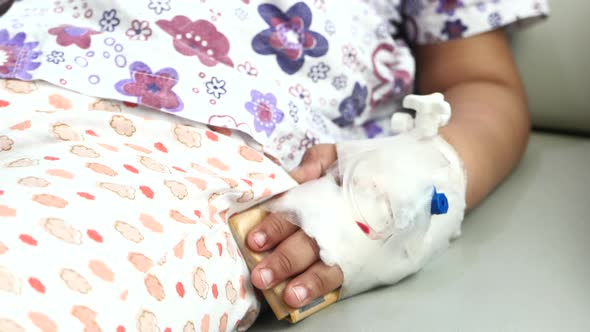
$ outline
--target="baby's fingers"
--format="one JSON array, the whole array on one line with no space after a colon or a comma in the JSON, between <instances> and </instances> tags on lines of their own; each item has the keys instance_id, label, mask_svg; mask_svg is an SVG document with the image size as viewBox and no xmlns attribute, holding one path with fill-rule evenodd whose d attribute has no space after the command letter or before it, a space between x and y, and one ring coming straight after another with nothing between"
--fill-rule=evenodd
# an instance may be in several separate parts
<instances>
[{"instance_id":1,"label":"baby's fingers","mask_svg":"<svg viewBox=\"0 0 590 332\"><path fill-rule=\"evenodd\" d=\"M327 294L341 286L343 282L343 274L339 267L335 266L329 266L322 262L318 261L303 273L289 283L283 294L284 301L290 306L294 308L299 308L322 296Z\"/></svg>"},{"instance_id":2,"label":"baby's fingers","mask_svg":"<svg viewBox=\"0 0 590 332\"><path fill-rule=\"evenodd\" d=\"M302 273L319 260L319 248L314 240L308 237L303 231L299 230L284 241L271 253L260 262L254 269L251 274L253 286L263 290L271 288L286 279Z\"/></svg>"},{"instance_id":3,"label":"baby's fingers","mask_svg":"<svg viewBox=\"0 0 590 332\"><path fill-rule=\"evenodd\" d=\"M326 171L337 159L337 155L336 146L333 144L317 144L307 150L303 157L301 164L294 170L290 174L297 182L302 183L317 179L324 175Z\"/></svg>"},{"instance_id":4,"label":"baby's fingers","mask_svg":"<svg viewBox=\"0 0 590 332\"><path fill-rule=\"evenodd\" d=\"M276 213L272 213L267 216L255 227L249 232L247 239L248 246L252 251L261 252L269 250L273 248L298 230L298 227L286 220L286 216L284 214Z\"/></svg>"}]
</instances>

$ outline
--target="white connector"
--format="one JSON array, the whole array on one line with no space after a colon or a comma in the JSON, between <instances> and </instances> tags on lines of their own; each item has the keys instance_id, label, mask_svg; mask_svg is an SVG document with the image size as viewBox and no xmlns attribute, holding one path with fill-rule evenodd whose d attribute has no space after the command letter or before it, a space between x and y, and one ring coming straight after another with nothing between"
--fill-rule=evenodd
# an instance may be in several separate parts
<instances>
[{"instance_id":1,"label":"white connector","mask_svg":"<svg viewBox=\"0 0 590 332\"><path fill-rule=\"evenodd\" d=\"M413 129L415 135L420 138L430 138L436 136L440 128L448 124L451 117L451 107L449 103L444 100L444 96L440 93L436 93L428 95L409 95L404 98L403 106L408 109L416 110L416 115L412 123L407 124L408 120L399 113L395 113L392 118L392 129L397 132L398 128L407 130L399 132L407 132ZM412 129L406 129L409 127Z\"/></svg>"}]
</instances>

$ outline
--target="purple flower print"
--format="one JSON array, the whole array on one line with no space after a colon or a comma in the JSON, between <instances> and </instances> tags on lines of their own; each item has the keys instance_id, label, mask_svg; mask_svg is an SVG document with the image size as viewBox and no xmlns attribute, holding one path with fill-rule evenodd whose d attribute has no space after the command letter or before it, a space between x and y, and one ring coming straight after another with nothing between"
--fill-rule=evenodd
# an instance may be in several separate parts
<instances>
[{"instance_id":1,"label":"purple flower print","mask_svg":"<svg viewBox=\"0 0 590 332\"><path fill-rule=\"evenodd\" d=\"M113 10L104 11L103 13L103 17L100 19L99 24L101 26L101 30L104 31L113 32L115 29L120 23L120 19L118 18L117 17L117 13L116 9L111 9Z\"/></svg>"},{"instance_id":2,"label":"purple flower print","mask_svg":"<svg viewBox=\"0 0 590 332\"><path fill-rule=\"evenodd\" d=\"M293 86L289 88L289 93L295 97L299 98L303 101L305 105L309 106L312 102L311 94L309 90L305 89L301 84L297 84L296 86Z\"/></svg>"},{"instance_id":3,"label":"purple flower print","mask_svg":"<svg viewBox=\"0 0 590 332\"><path fill-rule=\"evenodd\" d=\"M256 90L251 90L251 101L247 102L245 105L246 110L254 116L254 127L257 132L265 132L268 138L275 129L277 124L281 123L284 118L284 113L276 107L277 101L275 96L270 93L264 94Z\"/></svg>"},{"instance_id":4,"label":"purple flower print","mask_svg":"<svg viewBox=\"0 0 590 332\"><path fill-rule=\"evenodd\" d=\"M169 11L171 8L170 4L170 0L150 0L150 3L148 4L148 8L152 10L158 15L162 14L162 12L167 11Z\"/></svg>"},{"instance_id":5,"label":"purple flower print","mask_svg":"<svg viewBox=\"0 0 590 332\"><path fill-rule=\"evenodd\" d=\"M439 0L439 5L437 9L437 13L442 14L440 13L444 13L450 16L454 16L456 9L463 7L464 7L464 3L460 0Z\"/></svg>"},{"instance_id":6,"label":"purple flower print","mask_svg":"<svg viewBox=\"0 0 590 332\"><path fill-rule=\"evenodd\" d=\"M276 54L278 64L283 71L288 74L293 74L300 70L304 63L304 56L320 57L326 54L329 48L327 39L320 34L316 32L309 30L312 20L312 14L310 8L303 2L298 2L290 8L284 13L278 8L271 4L263 4L258 7L259 13L270 27L256 35L252 42L252 46L255 51L262 55Z\"/></svg>"},{"instance_id":7,"label":"purple flower print","mask_svg":"<svg viewBox=\"0 0 590 332\"><path fill-rule=\"evenodd\" d=\"M150 22L146 21L133 20L131 23L131 27L126 31L126 35L132 40L148 40L153 33L152 29L150 27Z\"/></svg>"},{"instance_id":8,"label":"purple flower print","mask_svg":"<svg viewBox=\"0 0 590 332\"><path fill-rule=\"evenodd\" d=\"M289 114L293 120L294 123L298 123L299 122L299 118L298 113L299 113L299 109L296 104L292 101L290 101L289 104Z\"/></svg>"},{"instance_id":9,"label":"purple flower print","mask_svg":"<svg viewBox=\"0 0 590 332\"><path fill-rule=\"evenodd\" d=\"M307 130L305 137L300 141L299 148L307 150L320 143L320 141L318 137L314 135L315 134Z\"/></svg>"},{"instance_id":10,"label":"purple flower print","mask_svg":"<svg viewBox=\"0 0 590 332\"><path fill-rule=\"evenodd\" d=\"M501 14L497 12L494 12L489 15L488 20L489 23L492 28L498 28L502 26L502 18Z\"/></svg>"},{"instance_id":11,"label":"purple flower print","mask_svg":"<svg viewBox=\"0 0 590 332\"><path fill-rule=\"evenodd\" d=\"M442 28L442 33L447 35L449 39L455 39L460 38L462 37L464 32L469 28L463 24L461 20L462 19L458 19L454 21L446 21L443 30Z\"/></svg>"},{"instance_id":12,"label":"purple flower print","mask_svg":"<svg viewBox=\"0 0 590 332\"><path fill-rule=\"evenodd\" d=\"M379 126L377 122L373 120L370 121L365 123L363 126L364 131L367 137L367 138L371 139L374 138L383 132L383 129Z\"/></svg>"},{"instance_id":13,"label":"purple flower print","mask_svg":"<svg viewBox=\"0 0 590 332\"><path fill-rule=\"evenodd\" d=\"M207 89L207 93L214 96L215 98L220 99L227 91L225 87L226 83L226 81L218 79L217 77L212 77L212 79L205 84L205 85Z\"/></svg>"},{"instance_id":14,"label":"purple flower print","mask_svg":"<svg viewBox=\"0 0 590 332\"><path fill-rule=\"evenodd\" d=\"M483 13L487 11L486 10L487 7L485 2L480 2L476 4L476 6L477 10Z\"/></svg>"},{"instance_id":15,"label":"purple flower print","mask_svg":"<svg viewBox=\"0 0 590 332\"><path fill-rule=\"evenodd\" d=\"M173 68L165 68L153 73L147 65L141 62L134 62L129 67L131 78L117 82L115 88L118 92L124 95L137 97L137 103L157 109L163 109L172 112L177 112L182 110L184 105L181 100L172 90L179 79L178 73Z\"/></svg>"},{"instance_id":16,"label":"purple flower print","mask_svg":"<svg viewBox=\"0 0 590 332\"><path fill-rule=\"evenodd\" d=\"M33 50L40 44L37 42L25 42L26 38L26 34L23 32L16 33L11 39L8 31L4 29L5 30L0 30L0 78L15 78L23 80L32 80L32 75L28 72L38 68L42 64L39 62L35 62L43 52Z\"/></svg>"},{"instance_id":17,"label":"purple flower print","mask_svg":"<svg viewBox=\"0 0 590 332\"><path fill-rule=\"evenodd\" d=\"M396 98L400 98L412 92L414 81L412 75L408 71L402 70L394 70L393 75L394 75L393 88L393 94Z\"/></svg>"},{"instance_id":18,"label":"purple flower print","mask_svg":"<svg viewBox=\"0 0 590 332\"><path fill-rule=\"evenodd\" d=\"M54 50L54 51L47 55L47 62L50 62L55 64L59 64L63 62L65 62L64 53L64 52Z\"/></svg>"},{"instance_id":19,"label":"purple flower print","mask_svg":"<svg viewBox=\"0 0 590 332\"><path fill-rule=\"evenodd\" d=\"M82 49L88 49L91 45L91 36L95 35L100 33L88 28L78 27L70 25L61 25L59 26L48 30L49 34L57 36L57 44L64 46L69 46L73 44L77 46Z\"/></svg>"},{"instance_id":20,"label":"purple flower print","mask_svg":"<svg viewBox=\"0 0 590 332\"><path fill-rule=\"evenodd\" d=\"M340 90L345 89L347 85L347 76L343 74L336 76L333 79L332 84L335 89Z\"/></svg>"},{"instance_id":21,"label":"purple flower print","mask_svg":"<svg viewBox=\"0 0 590 332\"><path fill-rule=\"evenodd\" d=\"M320 62L320 63L311 67L307 77L311 78L314 83L316 83L320 80L323 80L327 78L327 74L330 70L329 66L322 62Z\"/></svg>"},{"instance_id":22,"label":"purple flower print","mask_svg":"<svg viewBox=\"0 0 590 332\"><path fill-rule=\"evenodd\" d=\"M367 86L363 87L357 82L354 86L353 90L352 95L348 97L341 102L339 106L340 117L334 119L334 123L341 127L349 126L353 124L355 117L359 116L366 108L366 102L368 95L368 90Z\"/></svg>"},{"instance_id":23,"label":"purple flower print","mask_svg":"<svg viewBox=\"0 0 590 332\"><path fill-rule=\"evenodd\" d=\"M159 20L155 22L160 28L173 37L173 45L176 51L186 56L197 56L203 65L211 67L216 66L218 62L234 68L234 62L229 58L230 43L228 39L223 33L219 32L214 24L205 20L199 20L193 21L189 18L185 16L179 15L170 20Z\"/></svg>"},{"instance_id":24,"label":"purple flower print","mask_svg":"<svg viewBox=\"0 0 590 332\"><path fill-rule=\"evenodd\" d=\"M424 6L422 2L422 0L407 0L405 4L404 13L404 14L415 17L419 15L424 10ZM441 0L441 2L446 2L443 0ZM440 4L439 7L440 9Z\"/></svg>"}]
</instances>

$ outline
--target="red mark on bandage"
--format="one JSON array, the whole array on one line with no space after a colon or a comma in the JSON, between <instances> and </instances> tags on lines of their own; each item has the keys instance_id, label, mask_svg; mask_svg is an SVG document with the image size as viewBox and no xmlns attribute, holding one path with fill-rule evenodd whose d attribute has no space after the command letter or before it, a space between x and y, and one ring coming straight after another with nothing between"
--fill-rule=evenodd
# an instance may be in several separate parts
<instances>
[{"instance_id":1,"label":"red mark on bandage","mask_svg":"<svg viewBox=\"0 0 590 332\"><path fill-rule=\"evenodd\" d=\"M369 234L370 233L370 229L366 224L356 221L358 222L356 222L359 227L365 234Z\"/></svg>"}]
</instances>

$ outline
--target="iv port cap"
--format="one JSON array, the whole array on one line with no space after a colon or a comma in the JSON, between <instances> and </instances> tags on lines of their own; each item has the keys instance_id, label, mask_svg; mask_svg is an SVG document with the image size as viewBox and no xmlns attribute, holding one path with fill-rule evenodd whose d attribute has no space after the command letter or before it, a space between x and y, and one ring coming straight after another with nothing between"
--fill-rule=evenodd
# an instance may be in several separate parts
<instances>
[{"instance_id":1,"label":"iv port cap","mask_svg":"<svg viewBox=\"0 0 590 332\"><path fill-rule=\"evenodd\" d=\"M448 200L445 194L443 193L438 193L435 187L431 203L431 214L436 215L442 215L447 213L449 208L449 205Z\"/></svg>"}]
</instances>

